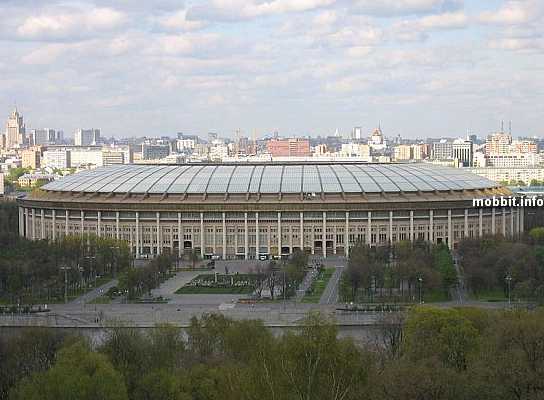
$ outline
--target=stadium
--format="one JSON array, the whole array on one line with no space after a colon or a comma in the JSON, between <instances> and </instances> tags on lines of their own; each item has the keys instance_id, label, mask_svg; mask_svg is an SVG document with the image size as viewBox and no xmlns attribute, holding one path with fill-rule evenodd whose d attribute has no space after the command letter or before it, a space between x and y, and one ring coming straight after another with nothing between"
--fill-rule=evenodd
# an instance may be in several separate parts
<instances>
[{"instance_id":1,"label":"stadium","mask_svg":"<svg viewBox=\"0 0 544 400\"><path fill-rule=\"evenodd\" d=\"M464 237L479 237L492 234L515 236L523 231L523 211L509 207L473 208L472 199L512 195L510 191L499 184L462 170L428 164L308 163L240 164L124 165L105 167L74 174L48 184L19 200L20 235L34 240L43 239L54 240L64 235L93 235L127 240L136 258L168 253L180 256L196 253L205 258L242 259L264 259L286 256L297 250L322 256L336 255L347 256L351 247L360 242L376 246L407 240L421 240L446 243L452 249Z\"/></svg>"}]
</instances>

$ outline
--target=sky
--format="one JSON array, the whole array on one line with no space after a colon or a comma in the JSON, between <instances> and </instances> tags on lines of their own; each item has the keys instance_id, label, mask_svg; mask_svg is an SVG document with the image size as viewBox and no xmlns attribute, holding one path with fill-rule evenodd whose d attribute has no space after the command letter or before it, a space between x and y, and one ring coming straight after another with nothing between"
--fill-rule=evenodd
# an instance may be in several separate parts
<instances>
[{"instance_id":1,"label":"sky","mask_svg":"<svg viewBox=\"0 0 544 400\"><path fill-rule=\"evenodd\" d=\"M78 0L0 0L0 119L6 119L15 104L23 114L28 128L46 127L64 130L67 137L77 128L102 128L102 136L163 136L181 132L204 135L211 130L230 138L238 128L243 135L259 137L275 131L284 136L317 135L346 134L356 125L369 132L380 124L386 136L420 137L463 136L468 132L484 135L499 129L501 120L512 121L514 135L544 136L544 0L185 0Z\"/></svg>"}]
</instances>

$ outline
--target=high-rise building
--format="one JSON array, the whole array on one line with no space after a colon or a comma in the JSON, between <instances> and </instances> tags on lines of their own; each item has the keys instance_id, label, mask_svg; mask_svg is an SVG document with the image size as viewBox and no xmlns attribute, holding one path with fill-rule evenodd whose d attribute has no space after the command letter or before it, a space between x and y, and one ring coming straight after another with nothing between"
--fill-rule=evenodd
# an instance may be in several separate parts
<instances>
[{"instance_id":1,"label":"high-rise building","mask_svg":"<svg viewBox=\"0 0 544 400\"><path fill-rule=\"evenodd\" d=\"M90 128L92 129L79 129L75 132L74 139L74 144L77 146L83 146L96 145L100 144L100 129L96 129Z\"/></svg>"},{"instance_id":2,"label":"high-rise building","mask_svg":"<svg viewBox=\"0 0 544 400\"><path fill-rule=\"evenodd\" d=\"M352 131L352 139L357 140L358 140L362 139L363 135L362 127L358 126L356 127L354 127Z\"/></svg>"},{"instance_id":3,"label":"high-rise building","mask_svg":"<svg viewBox=\"0 0 544 400\"><path fill-rule=\"evenodd\" d=\"M310 144L308 139L296 138L290 138L288 139L272 139L267 142L267 148L273 157L287 157L291 156L298 157L303 157L311 155L310 148Z\"/></svg>"},{"instance_id":4,"label":"high-rise building","mask_svg":"<svg viewBox=\"0 0 544 400\"><path fill-rule=\"evenodd\" d=\"M49 129L45 128L43 129L32 129L29 136L29 144L32 146L57 144L57 135L55 129Z\"/></svg>"},{"instance_id":5,"label":"high-rise building","mask_svg":"<svg viewBox=\"0 0 544 400\"><path fill-rule=\"evenodd\" d=\"M501 131L501 132L496 133L488 136L486 140L485 149L485 155L494 154L504 154L510 152L511 148L512 140L512 136L510 133L506 133Z\"/></svg>"},{"instance_id":6,"label":"high-rise building","mask_svg":"<svg viewBox=\"0 0 544 400\"><path fill-rule=\"evenodd\" d=\"M473 144L471 141L462 139L457 139L452 143L453 158L458 159L460 164L465 167L469 167L473 165Z\"/></svg>"},{"instance_id":7,"label":"high-rise building","mask_svg":"<svg viewBox=\"0 0 544 400\"><path fill-rule=\"evenodd\" d=\"M20 147L24 145L26 141L25 128L24 120L22 114L21 116L16 108L10 116L7 122L6 127L6 147L11 148Z\"/></svg>"}]
</instances>

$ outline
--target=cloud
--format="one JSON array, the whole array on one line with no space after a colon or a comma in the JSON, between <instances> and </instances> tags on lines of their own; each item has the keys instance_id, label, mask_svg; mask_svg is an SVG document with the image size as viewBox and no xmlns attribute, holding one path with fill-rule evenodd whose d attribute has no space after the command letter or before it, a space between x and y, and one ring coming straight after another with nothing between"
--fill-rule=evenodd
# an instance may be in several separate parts
<instances>
[{"instance_id":1,"label":"cloud","mask_svg":"<svg viewBox=\"0 0 544 400\"><path fill-rule=\"evenodd\" d=\"M441 30L462 29L467 27L469 23L469 19L465 13L461 11L456 12L424 16L417 19L405 20L393 24L391 28L391 33L394 39L401 41L422 41L427 39L430 31Z\"/></svg>"},{"instance_id":2,"label":"cloud","mask_svg":"<svg viewBox=\"0 0 544 400\"><path fill-rule=\"evenodd\" d=\"M508 1L500 8L494 11L488 11L481 13L479 20L484 23L503 25L519 25L534 21L540 18L544 12L544 5L542 0L511 0L513 1Z\"/></svg>"},{"instance_id":3,"label":"cloud","mask_svg":"<svg viewBox=\"0 0 544 400\"><path fill-rule=\"evenodd\" d=\"M91 34L95 34L104 31L111 31L125 23L127 17L122 12L109 8L93 8L89 10L64 9L58 12L49 11L36 15L32 15L25 18L16 30L18 37L23 39L36 40L63 39L70 39L82 37Z\"/></svg>"},{"instance_id":4,"label":"cloud","mask_svg":"<svg viewBox=\"0 0 544 400\"><path fill-rule=\"evenodd\" d=\"M174 31L190 31L199 30L204 28L209 25L206 21L191 20L187 18L187 9L182 9L171 14L158 18L158 24L163 28L167 30Z\"/></svg>"},{"instance_id":5,"label":"cloud","mask_svg":"<svg viewBox=\"0 0 544 400\"><path fill-rule=\"evenodd\" d=\"M212 0L207 3L194 6L188 9L187 17L192 20L227 21L235 21L273 15L296 12L303 12L333 5L337 0L266 0L262 1L256 0Z\"/></svg>"},{"instance_id":6,"label":"cloud","mask_svg":"<svg viewBox=\"0 0 544 400\"><path fill-rule=\"evenodd\" d=\"M451 12L460 9L463 5L462 0L376 0L354 0L352 7L353 10L361 13L384 17L390 17L406 15L438 13Z\"/></svg>"}]
</instances>

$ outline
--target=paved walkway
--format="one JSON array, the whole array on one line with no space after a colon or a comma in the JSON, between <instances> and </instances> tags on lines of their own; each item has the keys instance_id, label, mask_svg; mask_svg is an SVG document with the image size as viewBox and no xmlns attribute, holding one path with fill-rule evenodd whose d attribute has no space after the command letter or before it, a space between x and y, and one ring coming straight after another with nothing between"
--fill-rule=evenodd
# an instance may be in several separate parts
<instances>
[{"instance_id":1,"label":"paved walkway","mask_svg":"<svg viewBox=\"0 0 544 400\"><path fill-rule=\"evenodd\" d=\"M335 266L335 270L333 274L329 280L327 285L321 297L319 304L336 304L338 301L338 291L340 279L343 271L344 266Z\"/></svg>"},{"instance_id":2,"label":"paved walkway","mask_svg":"<svg viewBox=\"0 0 544 400\"><path fill-rule=\"evenodd\" d=\"M118 279L112 279L112 280L100 286L75 299L70 302L72 304L83 304L88 303L103 295L111 288L118 285Z\"/></svg>"},{"instance_id":3,"label":"paved walkway","mask_svg":"<svg viewBox=\"0 0 544 400\"><path fill-rule=\"evenodd\" d=\"M297 302L301 302L306 292L311 286L313 282L316 278L318 276L318 272L316 269L312 268L306 274L303 280L299 286L296 293L295 300Z\"/></svg>"},{"instance_id":4,"label":"paved walkway","mask_svg":"<svg viewBox=\"0 0 544 400\"><path fill-rule=\"evenodd\" d=\"M175 294L175 291L184 286L197 276L201 274L211 273L208 271L198 271L181 271L176 273L176 275L162 283L159 288L153 289L151 293L153 297L157 297L161 296L165 298L168 298Z\"/></svg>"}]
</instances>

